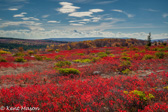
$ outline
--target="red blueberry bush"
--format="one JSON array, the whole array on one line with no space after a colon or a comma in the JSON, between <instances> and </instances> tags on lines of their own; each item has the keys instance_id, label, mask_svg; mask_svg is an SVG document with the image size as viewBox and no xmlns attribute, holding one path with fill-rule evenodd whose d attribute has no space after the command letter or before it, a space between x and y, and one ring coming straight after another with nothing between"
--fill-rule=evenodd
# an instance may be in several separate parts
<instances>
[{"instance_id":1,"label":"red blueberry bush","mask_svg":"<svg viewBox=\"0 0 168 112\"><path fill-rule=\"evenodd\" d=\"M110 47L86 49L78 49L55 52L57 53L51 52L47 54L38 54L37 56L43 59L36 60L37 57L25 56L22 57L28 61L22 63L14 62L15 57L10 54L0 56L7 60L7 62L0 62L0 69L11 67L15 68L24 67L32 67L36 66L40 67L44 66L47 70L41 69L40 71L6 75L0 74L0 111L10 111L16 111L16 108L26 111L56 112L94 112L115 112L113 111L122 112L168 112L168 106L167 104L168 100L168 60L166 55L167 51L163 48L165 53L156 50L152 47L148 48L141 46L140 47L130 48ZM43 63L40 65L31 65L30 62L34 62ZM85 62L81 62L84 60L93 60ZM47 66L46 62L52 64ZM75 60L80 60L80 62L73 61ZM50 59L50 63L49 61L45 59ZM93 61L94 58L97 61Z\"/></svg>"}]
</instances>

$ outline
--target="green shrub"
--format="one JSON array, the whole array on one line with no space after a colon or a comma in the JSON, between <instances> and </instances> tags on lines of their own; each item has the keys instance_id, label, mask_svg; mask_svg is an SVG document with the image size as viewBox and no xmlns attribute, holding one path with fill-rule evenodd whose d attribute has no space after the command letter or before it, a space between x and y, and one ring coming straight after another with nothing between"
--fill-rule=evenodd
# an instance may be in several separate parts
<instances>
[{"instance_id":1,"label":"green shrub","mask_svg":"<svg viewBox=\"0 0 168 112\"><path fill-rule=\"evenodd\" d=\"M133 57L134 59L138 59L139 55L139 54L136 53Z\"/></svg>"},{"instance_id":2,"label":"green shrub","mask_svg":"<svg viewBox=\"0 0 168 112\"><path fill-rule=\"evenodd\" d=\"M96 54L101 58L106 57L107 57L107 54L103 52L100 52Z\"/></svg>"},{"instance_id":3,"label":"green shrub","mask_svg":"<svg viewBox=\"0 0 168 112\"><path fill-rule=\"evenodd\" d=\"M141 50L140 53L145 53L146 51L145 50Z\"/></svg>"},{"instance_id":4,"label":"green shrub","mask_svg":"<svg viewBox=\"0 0 168 112\"><path fill-rule=\"evenodd\" d=\"M145 46L146 51L147 50L150 50L150 47L149 46Z\"/></svg>"},{"instance_id":5,"label":"green shrub","mask_svg":"<svg viewBox=\"0 0 168 112\"><path fill-rule=\"evenodd\" d=\"M138 97L142 100L152 99L155 98L152 94L149 93L147 96L143 91L134 90L129 93L133 93L133 94L138 96L136 97Z\"/></svg>"},{"instance_id":6,"label":"green shrub","mask_svg":"<svg viewBox=\"0 0 168 112\"><path fill-rule=\"evenodd\" d=\"M115 57L115 55L113 54L108 54L112 57Z\"/></svg>"},{"instance_id":7,"label":"green shrub","mask_svg":"<svg viewBox=\"0 0 168 112\"><path fill-rule=\"evenodd\" d=\"M140 49L133 47L132 50L134 51L138 51Z\"/></svg>"},{"instance_id":8,"label":"green shrub","mask_svg":"<svg viewBox=\"0 0 168 112\"><path fill-rule=\"evenodd\" d=\"M95 56L95 53L90 53L90 55Z\"/></svg>"},{"instance_id":9,"label":"green shrub","mask_svg":"<svg viewBox=\"0 0 168 112\"><path fill-rule=\"evenodd\" d=\"M0 62L7 62L7 60L5 58L1 57L0 58Z\"/></svg>"},{"instance_id":10,"label":"green shrub","mask_svg":"<svg viewBox=\"0 0 168 112\"><path fill-rule=\"evenodd\" d=\"M168 51L168 45L166 48L165 46L165 51Z\"/></svg>"},{"instance_id":11,"label":"green shrub","mask_svg":"<svg viewBox=\"0 0 168 112\"><path fill-rule=\"evenodd\" d=\"M92 62L95 62L99 60L101 58L99 57L93 57L92 60Z\"/></svg>"},{"instance_id":12,"label":"green shrub","mask_svg":"<svg viewBox=\"0 0 168 112\"><path fill-rule=\"evenodd\" d=\"M50 52L54 51L54 49L49 49L46 51Z\"/></svg>"},{"instance_id":13,"label":"green shrub","mask_svg":"<svg viewBox=\"0 0 168 112\"><path fill-rule=\"evenodd\" d=\"M57 49L54 51L58 52L61 50Z\"/></svg>"},{"instance_id":14,"label":"green shrub","mask_svg":"<svg viewBox=\"0 0 168 112\"><path fill-rule=\"evenodd\" d=\"M71 64L71 62L67 61L60 61L56 63L55 64L56 67L60 67L60 68L64 66L70 66Z\"/></svg>"},{"instance_id":15,"label":"green shrub","mask_svg":"<svg viewBox=\"0 0 168 112\"><path fill-rule=\"evenodd\" d=\"M1 50L0 50L0 54L9 54L12 53L7 51Z\"/></svg>"},{"instance_id":16,"label":"green shrub","mask_svg":"<svg viewBox=\"0 0 168 112\"><path fill-rule=\"evenodd\" d=\"M158 48L157 51L161 51L161 52L166 50L164 49L166 48Z\"/></svg>"},{"instance_id":17,"label":"green shrub","mask_svg":"<svg viewBox=\"0 0 168 112\"><path fill-rule=\"evenodd\" d=\"M73 62L80 63L90 63L92 61L89 59L75 59L77 60L73 60Z\"/></svg>"},{"instance_id":18,"label":"green shrub","mask_svg":"<svg viewBox=\"0 0 168 112\"><path fill-rule=\"evenodd\" d=\"M126 67L131 66L131 62L128 60L123 60L122 62L121 60L121 65L119 66L125 66Z\"/></svg>"},{"instance_id":19,"label":"green shrub","mask_svg":"<svg viewBox=\"0 0 168 112\"><path fill-rule=\"evenodd\" d=\"M56 61L63 60L65 56L63 55L58 55L54 57L56 58L55 59Z\"/></svg>"},{"instance_id":20,"label":"green shrub","mask_svg":"<svg viewBox=\"0 0 168 112\"><path fill-rule=\"evenodd\" d=\"M121 59L126 60L131 60L131 58L127 56L122 56Z\"/></svg>"},{"instance_id":21,"label":"green shrub","mask_svg":"<svg viewBox=\"0 0 168 112\"><path fill-rule=\"evenodd\" d=\"M150 49L153 51L157 51L159 49L157 47L155 48Z\"/></svg>"},{"instance_id":22,"label":"green shrub","mask_svg":"<svg viewBox=\"0 0 168 112\"><path fill-rule=\"evenodd\" d=\"M127 75L130 73L130 69L126 69L122 71L123 74L127 74Z\"/></svg>"},{"instance_id":23,"label":"green shrub","mask_svg":"<svg viewBox=\"0 0 168 112\"><path fill-rule=\"evenodd\" d=\"M15 57L15 62L26 62L28 60L26 60L22 57L17 57L16 59Z\"/></svg>"},{"instance_id":24,"label":"green shrub","mask_svg":"<svg viewBox=\"0 0 168 112\"><path fill-rule=\"evenodd\" d=\"M65 76L72 74L76 74L76 75L80 74L80 71L76 69L72 68L58 68L59 73L64 75Z\"/></svg>"},{"instance_id":25,"label":"green shrub","mask_svg":"<svg viewBox=\"0 0 168 112\"><path fill-rule=\"evenodd\" d=\"M155 55L158 59L163 59L165 54L163 53L165 52L156 52Z\"/></svg>"},{"instance_id":26,"label":"green shrub","mask_svg":"<svg viewBox=\"0 0 168 112\"><path fill-rule=\"evenodd\" d=\"M50 61L54 60L53 59L45 57L45 60Z\"/></svg>"},{"instance_id":27,"label":"green shrub","mask_svg":"<svg viewBox=\"0 0 168 112\"><path fill-rule=\"evenodd\" d=\"M44 60L44 56L36 55L35 54L35 59L39 61L40 61Z\"/></svg>"},{"instance_id":28,"label":"green shrub","mask_svg":"<svg viewBox=\"0 0 168 112\"><path fill-rule=\"evenodd\" d=\"M12 56L19 56L20 57L25 56L25 54L20 52L17 53Z\"/></svg>"},{"instance_id":29,"label":"green shrub","mask_svg":"<svg viewBox=\"0 0 168 112\"><path fill-rule=\"evenodd\" d=\"M146 54L145 56L144 54L143 60L153 59L156 58L152 55Z\"/></svg>"},{"instance_id":30,"label":"green shrub","mask_svg":"<svg viewBox=\"0 0 168 112\"><path fill-rule=\"evenodd\" d=\"M109 55L111 52L107 50L104 52Z\"/></svg>"},{"instance_id":31,"label":"green shrub","mask_svg":"<svg viewBox=\"0 0 168 112\"><path fill-rule=\"evenodd\" d=\"M30 50L29 49L28 53L30 56L35 53L33 52L35 51Z\"/></svg>"},{"instance_id":32,"label":"green shrub","mask_svg":"<svg viewBox=\"0 0 168 112\"><path fill-rule=\"evenodd\" d=\"M77 55L84 56L86 54L82 53L77 53Z\"/></svg>"},{"instance_id":33,"label":"green shrub","mask_svg":"<svg viewBox=\"0 0 168 112\"><path fill-rule=\"evenodd\" d=\"M124 56L128 56L129 55L125 52L124 52L120 55Z\"/></svg>"}]
</instances>

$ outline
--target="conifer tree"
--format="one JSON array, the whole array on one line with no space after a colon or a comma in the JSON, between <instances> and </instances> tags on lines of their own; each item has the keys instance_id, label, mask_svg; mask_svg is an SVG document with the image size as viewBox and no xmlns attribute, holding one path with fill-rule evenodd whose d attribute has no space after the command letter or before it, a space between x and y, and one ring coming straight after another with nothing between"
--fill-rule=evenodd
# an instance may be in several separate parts
<instances>
[{"instance_id":1,"label":"conifer tree","mask_svg":"<svg viewBox=\"0 0 168 112\"><path fill-rule=\"evenodd\" d=\"M147 46L151 46L151 34L150 32L147 38Z\"/></svg>"}]
</instances>

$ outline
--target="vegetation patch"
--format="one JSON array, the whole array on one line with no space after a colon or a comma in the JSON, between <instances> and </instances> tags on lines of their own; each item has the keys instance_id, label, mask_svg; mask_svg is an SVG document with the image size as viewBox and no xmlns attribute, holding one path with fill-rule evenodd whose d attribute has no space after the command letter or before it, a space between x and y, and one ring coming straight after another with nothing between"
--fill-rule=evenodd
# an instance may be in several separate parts
<instances>
[{"instance_id":1,"label":"vegetation patch","mask_svg":"<svg viewBox=\"0 0 168 112\"><path fill-rule=\"evenodd\" d=\"M78 75L79 73L80 75L80 71L76 69L72 68L58 68L59 73L64 75L65 76L72 74Z\"/></svg>"},{"instance_id":2,"label":"vegetation patch","mask_svg":"<svg viewBox=\"0 0 168 112\"><path fill-rule=\"evenodd\" d=\"M73 60L73 62L78 63L89 63L93 61L90 59L75 59L77 60Z\"/></svg>"},{"instance_id":3,"label":"vegetation patch","mask_svg":"<svg viewBox=\"0 0 168 112\"><path fill-rule=\"evenodd\" d=\"M64 66L69 67L70 67L71 63L72 62L66 61L60 61L56 63L55 62L55 66L61 68L62 67L66 67Z\"/></svg>"},{"instance_id":4,"label":"vegetation patch","mask_svg":"<svg viewBox=\"0 0 168 112\"><path fill-rule=\"evenodd\" d=\"M17 57L16 59L15 57L15 62L26 62L28 60L26 60L22 57Z\"/></svg>"},{"instance_id":5,"label":"vegetation patch","mask_svg":"<svg viewBox=\"0 0 168 112\"><path fill-rule=\"evenodd\" d=\"M156 58L152 55L146 54L145 56L144 54L143 60L153 59Z\"/></svg>"}]
</instances>

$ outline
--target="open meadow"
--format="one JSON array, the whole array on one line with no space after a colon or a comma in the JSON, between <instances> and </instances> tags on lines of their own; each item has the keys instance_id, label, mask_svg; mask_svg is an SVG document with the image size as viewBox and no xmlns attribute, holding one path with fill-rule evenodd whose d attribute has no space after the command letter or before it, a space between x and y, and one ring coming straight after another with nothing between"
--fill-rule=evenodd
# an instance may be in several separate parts
<instances>
[{"instance_id":1,"label":"open meadow","mask_svg":"<svg viewBox=\"0 0 168 112\"><path fill-rule=\"evenodd\" d=\"M115 112L113 111L122 112L164 112L168 111L168 104L167 106L168 98L168 46L150 46L152 47L142 46L135 47L106 47L94 48L80 49L58 50L60 49L52 50L47 50L44 52L29 50L25 51L20 48L18 52L13 53L4 50L0 50L0 111L22 111L61 112Z\"/></svg>"}]
</instances>

